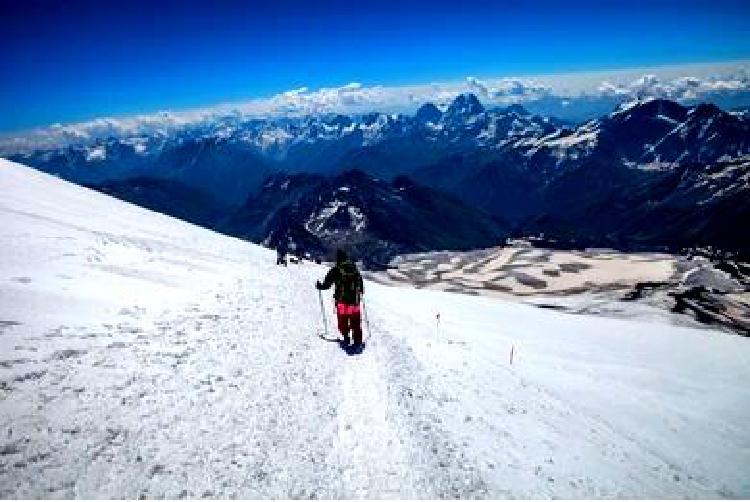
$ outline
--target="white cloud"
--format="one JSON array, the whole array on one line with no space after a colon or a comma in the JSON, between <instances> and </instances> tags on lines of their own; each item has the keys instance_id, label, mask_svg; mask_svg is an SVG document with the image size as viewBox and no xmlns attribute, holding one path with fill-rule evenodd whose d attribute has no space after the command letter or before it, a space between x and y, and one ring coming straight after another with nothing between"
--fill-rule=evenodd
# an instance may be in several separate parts
<instances>
[{"instance_id":1,"label":"white cloud","mask_svg":"<svg viewBox=\"0 0 750 502\"><path fill-rule=\"evenodd\" d=\"M656 97L677 100L693 100L715 92L747 92L750 88L750 78L747 72L740 68L736 75L723 78L715 76L698 77L694 76L684 76L668 79L652 74L646 74L626 84L615 84L605 81L597 88L598 93L605 96L622 96L630 98L649 97Z\"/></svg>"},{"instance_id":2,"label":"white cloud","mask_svg":"<svg viewBox=\"0 0 750 502\"><path fill-rule=\"evenodd\" d=\"M231 103L184 111L167 111L121 118L101 118L79 123L63 125L58 124L20 133L0 136L0 153L6 154L35 148L92 142L99 138L147 135L169 135L181 128L237 118L295 116L334 113L360 114L375 111L390 113L401 112L410 113L427 101L444 106L461 92L473 92L487 105L527 104L538 113L560 113L576 119L597 113L604 113L616 103L640 97L652 96L684 101L711 100L750 105L750 61L718 64L687 65L657 68L567 74L517 78L467 78L463 81L404 86L369 86L358 83L314 90L304 87L241 103Z\"/></svg>"},{"instance_id":3,"label":"white cloud","mask_svg":"<svg viewBox=\"0 0 750 502\"><path fill-rule=\"evenodd\" d=\"M482 81L473 77L466 78L466 86L468 91L473 92L479 97L494 102L516 102L539 98L550 95L554 92L550 85L543 84L532 79L506 78Z\"/></svg>"}]
</instances>

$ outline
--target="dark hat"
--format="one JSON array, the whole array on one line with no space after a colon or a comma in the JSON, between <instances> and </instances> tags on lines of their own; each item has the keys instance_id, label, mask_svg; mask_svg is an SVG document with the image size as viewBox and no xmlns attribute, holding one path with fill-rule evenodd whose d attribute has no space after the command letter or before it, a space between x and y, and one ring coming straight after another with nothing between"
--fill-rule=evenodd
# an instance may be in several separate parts
<instances>
[{"instance_id":1,"label":"dark hat","mask_svg":"<svg viewBox=\"0 0 750 502\"><path fill-rule=\"evenodd\" d=\"M336 254L336 262L339 263L343 262L347 260L347 255L345 251L341 249L337 249Z\"/></svg>"}]
</instances>

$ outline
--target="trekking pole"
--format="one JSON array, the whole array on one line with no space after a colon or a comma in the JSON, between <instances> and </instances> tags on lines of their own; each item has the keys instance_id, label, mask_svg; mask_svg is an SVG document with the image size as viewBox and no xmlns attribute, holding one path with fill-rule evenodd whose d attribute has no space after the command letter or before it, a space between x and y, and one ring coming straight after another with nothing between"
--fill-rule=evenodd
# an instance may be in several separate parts
<instances>
[{"instance_id":1,"label":"trekking pole","mask_svg":"<svg viewBox=\"0 0 750 502\"><path fill-rule=\"evenodd\" d=\"M364 296L362 296L362 304L365 322L366 326L367 326L368 336L368 341L372 336L372 332L370 326L369 320L369 316L367 315L366 304L364 298Z\"/></svg>"},{"instance_id":2,"label":"trekking pole","mask_svg":"<svg viewBox=\"0 0 750 502\"><path fill-rule=\"evenodd\" d=\"M322 298L322 294L320 290L318 290L320 305L322 318L324 327L325 337L329 338L327 326L327 320L325 315L324 306Z\"/></svg>"}]
</instances>

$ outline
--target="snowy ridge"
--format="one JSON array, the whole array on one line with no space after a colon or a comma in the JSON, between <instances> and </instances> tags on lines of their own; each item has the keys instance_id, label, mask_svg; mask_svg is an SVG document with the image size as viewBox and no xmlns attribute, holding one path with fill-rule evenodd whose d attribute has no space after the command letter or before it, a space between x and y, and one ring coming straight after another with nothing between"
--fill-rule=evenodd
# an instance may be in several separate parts
<instances>
[{"instance_id":1,"label":"snowy ridge","mask_svg":"<svg viewBox=\"0 0 750 502\"><path fill-rule=\"evenodd\" d=\"M746 425L750 420L750 347L745 339L713 331L676 327L663 322L640 322L568 315L499 300L366 284L367 348L352 358L315 335L322 330L318 299L312 285L326 270L311 264L276 268L272 252L101 195L6 161L0 161L0 238L3 243L0 264L0 415L2 422L0 493L4 497L102 497L383 498L398 497L729 498L750 496L746 467L750 459L750 442ZM330 305L326 299L329 330L333 329ZM517 352L512 366L508 359L511 346Z\"/></svg>"},{"instance_id":2,"label":"snowy ridge","mask_svg":"<svg viewBox=\"0 0 750 502\"><path fill-rule=\"evenodd\" d=\"M249 149L264 159L292 167L312 153L329 148L341 155L354 149L377 145L395 139L410 138L421 142L437 144L448 143L468 147L495 147L510 137L531 135L555 129L549 118L531 116L520 107L485 110L473 94L463 94L442 110L430 103L431 111L411 116L399 114L371 113L351 116L330 114L272 119L248 119L237 116L224 117L215 121L202 122L173 130L168 134L156 133L150 136L140 132L119 137L93 138L59 147L0 151L0 154L12 156L14 160L39 167L48 172L66 174L66 169L75 167L75 176L82 179L96 174L86 172L97 167L97 163L109 159L120 164L134 164L129 168L152 171L156 168L149 165L149 161L159 163L162 155L172 155L193 144L207 146L219 143L241 151ZM324 162L329 165L333 159L327 157Z\"/></svg>"},{"instance_id":3,"label":"snowy ridge","mask_svg":"<svg viewBox=\"0 0 750 502\"><path fill-rule=\"evenodd\" d=\"M192 144L208 148L217 143L240 152L248 150L270 162L280 163L279 170L290 169L299 164L316 172L359 149L380 146L387 149L408 149L418 145L436 145L446 152L480 150L519 151L530 157L541 149L547 148L554 157L575 159L594 154L602 131L620 134L623 130L636 141L647 144L632 161L652 161L656 155L682 160L699 156L693 149L708 143L707 160L715 159L710 149L719 148L721 154L741 155L748 152L747 138L750 128L745 115L724 112L712 105L703 104L689 108L668 100L652 98L629 101L605 117L588 121L571 130L558 120L531 114L518 105L502 108L485 109L475 95L460 94L449 106L438 107L430 103L424 105L413 115L374 113L347 116L334 114L270 119L249 119L238 116L224 117L213 122L203 122L162 134L100 138L56 148L4 152L15 160L41 167L47 171L65 173L71 168L78 169L77 177L94 176L102 161L111 160L116 172L125 163L125 171L136 169L149 171L157 168L148 165L148 159L159 164L161 155L171 155ZM403 166L404 172L419 166ZM394 140L407 142L389 145ZM328 153L318 160L321 151ZM422 161L430 161L428 154Z\"/></svg>"}]
</instances>

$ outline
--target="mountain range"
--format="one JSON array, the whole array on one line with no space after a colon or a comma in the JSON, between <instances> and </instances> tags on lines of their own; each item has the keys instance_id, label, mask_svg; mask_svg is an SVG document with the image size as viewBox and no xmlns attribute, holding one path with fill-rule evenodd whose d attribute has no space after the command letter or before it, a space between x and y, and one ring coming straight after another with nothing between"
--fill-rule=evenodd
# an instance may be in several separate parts
<instances>
[{"instance_id":1,"label":"mountain range","mask_svg":"<svg viewBox=\"0 0 750 502\"><path fill-rule=\"evenodd\" d=\"M94 143L14 154L11 159L148 207L234 235L272 245L287 244L320 256L338 244L346 246L371 264L383 264L392 254L435 249L465 249L499 243L509 236L540 236L561 246L603 246L626 248L677 250L704 245L748 256L750 240L740 223L750 217L750 119L745 112L726 112L709 103L686 107L668 100L648 99L622 105L606 116L577 125L532 114L520 106L486 109L473 94L460 94L446 108L424 103L413 116L374 113L358 116L330 115L266 120L231 118L187 128L178 133L101 139Z\"/></svg>"},{"instance_id":2,"label":"mountain range","mask_svg":"<svg viewBox=\"0 0 750 502\"><path fill-rule=\"evenodd\" d=\"M218 227L226 233L261 242L268 246L325 256L332 248L340 247L361 258L368 267L385 266L393 255L420 250L437 249L451 249L464 250L502 244L510 231L507 222L469 206L447 194L416 183L406 176L399 176L391 181L380 180L357 169L332 176L301 174L289 175L281 174L270 177L258 193L250 198L227 222Z\"/></svg>"}]
</instances>

